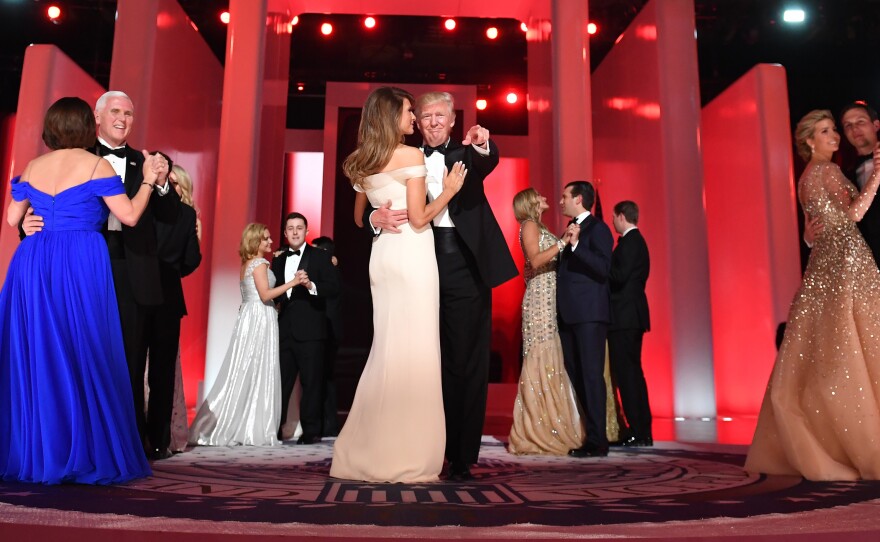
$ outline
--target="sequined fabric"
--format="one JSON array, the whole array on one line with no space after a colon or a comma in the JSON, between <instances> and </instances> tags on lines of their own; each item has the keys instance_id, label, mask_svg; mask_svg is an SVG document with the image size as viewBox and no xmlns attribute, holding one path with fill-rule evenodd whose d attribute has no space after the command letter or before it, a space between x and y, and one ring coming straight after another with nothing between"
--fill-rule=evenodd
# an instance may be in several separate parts
<instances>
[{"instance_id":1,"label":"sequined fabric","mask_svg":"<svg viewBox=\"0 0 880 542\"><path fill-rule=\"evenodd\" d=\"M526 259L524 271L526 286L522 307L523 365L513 414L514 418L509 440L509 451L516 454L552 454L565 455L570 449L581 447L584 437L584 426L569 378L564 367L561 345L558 333L556 307L556 258L545 265L535 268ZM557 243L557 238L542 227L538 246L543 251ZM522 225L520 231L520 242L522 246Z\"/></svg>"},{"instance_id":2,"label":"sequined fabric","mask_svg":"<svg viewBox=\"0 0 880 542\"><path fill-rule=\"evenodd\" d=\"M279 359L279 336L276 310L272 302L262 302L255 286L253 275L258 265L265 264L267 273L269 286L274 286L275 278L266 259L257 258L250 262L240 283L242 302L226 355L213 385L197 413L189 432L190 444L218 446L245 445L278 445L277 432L280 419L281 393Z\"/></svg>"},{"instance_id":3,"label":"sequined fabric","mask_svg":"<svg viewBox=\"0 0 880 542\"><path fill-rule=\"evenodd\" d=\"M800 287L791 306L785 336L772 371L745 468L751 472L801 475L810 480L880 479L880 299L880 272L867 245L850 216L861 216L865 202L857 200L858 192L834 164L810 162L799 183L799 199L807 216L823 218L824 230L816 240Z\"/></svg>"}]
</instances>

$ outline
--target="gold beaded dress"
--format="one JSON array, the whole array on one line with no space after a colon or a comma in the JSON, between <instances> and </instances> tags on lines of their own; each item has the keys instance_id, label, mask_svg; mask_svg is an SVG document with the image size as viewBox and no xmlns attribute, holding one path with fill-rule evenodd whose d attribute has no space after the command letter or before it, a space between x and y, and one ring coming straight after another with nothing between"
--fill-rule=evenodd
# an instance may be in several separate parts
<instances>
[{"instance_id":1,"label":"gold beaded dress","mask_svg":"<svg viewBox=\"0 0 880 542\"><path fill-rule=\"evenodd\" d=\"M785 335L772 371L761 409L755 434L745 465L746 471L773 474L801 475L810 480L880 479L880 303L880 272L867 245L847 211L853 205L868 205L854 202L858 195L856 188L843 176L837 165L829 162L811 162L802 176L798 188L800 202L807 217L821 217L825 228L815 241L802 282L791 307Z\"/></svg>"},{"instance_id":2,"label":"gold beaded dress","mask_svg":"<svg viewBox=\"0 0 880 542\"><path fill-rule=\"evenodd\" d=\"M584 436L584 425L570 381L565 369L558 330L556 304L556 258L544 265L534 269L526 259L524 271L526 286L522 306L523 361L513 416L513 423L509 438L509 452L516 454L552 454L565 455L570 449L582 447ZM557 243L557 238L541 226L540 231L539 248L543 251ZM522 245L522 224L519 238Z\"/></svg>"}]
</instances>

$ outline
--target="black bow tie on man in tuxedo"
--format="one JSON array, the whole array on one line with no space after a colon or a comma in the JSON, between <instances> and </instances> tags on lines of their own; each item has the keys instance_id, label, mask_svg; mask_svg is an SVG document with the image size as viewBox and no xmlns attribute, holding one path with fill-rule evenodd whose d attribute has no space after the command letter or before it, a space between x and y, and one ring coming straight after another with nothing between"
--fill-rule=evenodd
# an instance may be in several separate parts
<instances>
[{"instance_id":1,"label":"black bow tie on man in tuxedo","mask_svg":"<svg viewBox=\"0 0 880 542\"><path fill-rule=\"evenodd\" d=\"M860 155L856 157L855 164L856 167L860 166L863 163L869 161L873 159L873 153L869 153L871 154L864 155Z\"/></svg>"},{"instance_id":2,"label":"black bow tie on man in tuxedo","mask_svg":"<svg viewBox=\"0 0 880 542\"><path fill-rule=\"evenodd\" d=\"M442 144L434 147L426 145L423 147L423 151L426 157L430 157L434 152L438 152L445 155L446 145Z\"/></svg>"},{"instance_id":3,"label":"black bow tie on man in tuxedo","mask_svg":"<svg viewBox=\"0 0 880 542\"><path fill-rule=\"evenodd\" d=\"M572 218L568 223L568 225L579 224L579 223L576 218Z\"/></svg>"},{"instance_id":4,"label":"black bow tie on man in tuxedo","mask_svg":"<svg viewBox=\"0 0 880 542\"><path fill-rule=\"evenodd\" d=\"M295 249L288 249L288 255L300 255L301 253L302 252L298 249L294 250Z\"/></svg>"},{"instance_id":5,"label":"black bow tie on man in tuxedo","mask_svg":"<svg viewBox=\"0 0 880 542\"><path fill-rule=\"evenodd\" d=\"M112 149L103 144L99 142L97 147L98 155L103 157L111 154L120 158L125 158L125 146L113 149Z\"/></svg>"}]
</instances>

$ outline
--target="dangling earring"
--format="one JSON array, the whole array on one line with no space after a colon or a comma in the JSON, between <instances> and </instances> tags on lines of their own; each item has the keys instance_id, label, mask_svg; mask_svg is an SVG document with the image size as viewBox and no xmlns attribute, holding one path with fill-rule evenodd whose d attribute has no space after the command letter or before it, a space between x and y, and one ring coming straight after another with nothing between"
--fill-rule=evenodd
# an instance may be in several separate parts
<instances>
[{"instance_id":1,"label":"dangling earring","mask_svg":"<svg viewBox=\"0 0 880 542\"><path fill-rule=\"evenodd\" d=\"M815 146L811 145L810 148L811 149L811 153L814 153L815 151Z\"/></svg>"}]
</instances>

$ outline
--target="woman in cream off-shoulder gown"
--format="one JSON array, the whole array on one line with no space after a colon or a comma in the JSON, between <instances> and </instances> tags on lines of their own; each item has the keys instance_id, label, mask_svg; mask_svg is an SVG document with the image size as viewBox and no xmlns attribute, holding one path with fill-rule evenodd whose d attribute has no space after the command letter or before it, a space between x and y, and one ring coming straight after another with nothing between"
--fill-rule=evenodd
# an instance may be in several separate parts
<instances>
[{"instance_id":1,"label":"woman in cream off-shoulder gown","mask_svg":"<svg viewBox=\"0 0 880 542\"><path fill-rule=\"evenodd\" d=\"M467 170L458 162L443 180L443 193L426 205L426 170L422 151L402 144L404 135L414 133L413 95L395 87L380 87L370 94L363 108L358 137L358 148L344 161L343 168L357 192L355 216L359 219L367 200L376 208L391 201L391 209L407 209L409 222L400 226L401 233L383 233L374 238L369 267L373 303L374 337L369 357L360 379L349 416L336 441L330 475L337 478L378 482L425 482L438 480L442 468L445 444L445 423L441 386L439 328L439 279L430 222L461 188Z\"/></svg>"}]
</instances>

